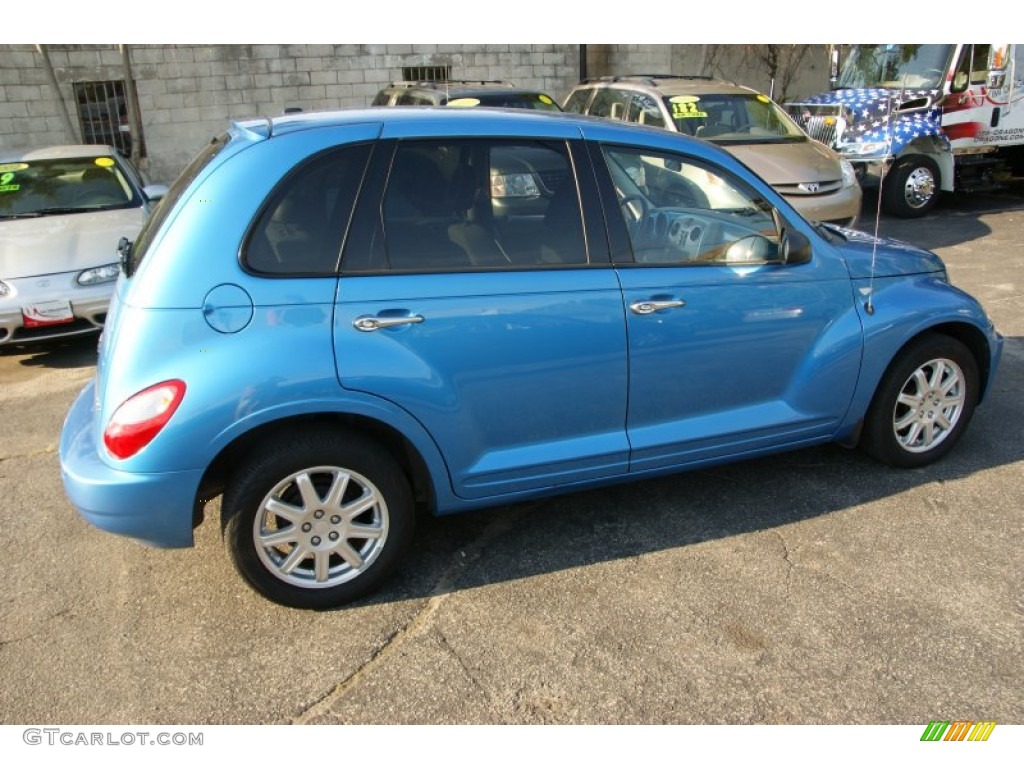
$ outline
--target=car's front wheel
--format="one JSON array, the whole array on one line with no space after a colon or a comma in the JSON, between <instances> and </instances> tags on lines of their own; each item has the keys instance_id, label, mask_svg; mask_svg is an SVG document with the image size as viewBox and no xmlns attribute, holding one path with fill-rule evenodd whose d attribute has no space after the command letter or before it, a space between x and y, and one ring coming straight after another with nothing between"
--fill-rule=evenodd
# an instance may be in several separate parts
<instances>
[{"instance_id":1,"label":"car's front wheel","mask_svg":"<svg viewBox=\"0 0 1024 768\"><path fill-rule=\"evenodd\" d=\"M926 156L913 156L898 161L888 172L881 192L883 206L888 214L903 218L915 218L923 216L935 207L940 193L939 172L937 164Z\"/></svg>"},{"instance_id":2,"label":"car's front wheel","mask_svg":"<svg viewBox=\"0 0 1024 768\"><path fill-rule=\"evenodd\" d=\"M394 458L376 444L354 435L317 431L299 435L293 440L276 442L249 455L246 464L232 475L224 495L225 534L231 558L240 574L262 595L280 604L298 608L330 609L367 595L392 572L411 545L414 523L412 494L404 474Z\"/></svg>"},{"instance_id":3,"label":"car's front wheel","mask_svg":"<svg viewBox=\"0 0 1024 768\"><path fill-rule=\"evenodd\" d=\"M866 417L861 442L862 448L879 460L890 465L909 468L924 466L946 454L959 439L971 419L979 394L978 366L969 349L955 338L929 334L906 347L890 366L880 383Z\"/></svg>"}]
</instances>

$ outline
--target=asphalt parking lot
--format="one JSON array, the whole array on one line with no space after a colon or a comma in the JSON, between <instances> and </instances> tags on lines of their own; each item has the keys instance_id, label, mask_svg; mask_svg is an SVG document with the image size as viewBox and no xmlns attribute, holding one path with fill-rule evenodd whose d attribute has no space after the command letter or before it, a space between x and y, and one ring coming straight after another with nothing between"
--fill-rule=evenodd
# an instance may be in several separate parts
<instances>
[{"instance_id":1,"label":"asphalt parking lot","mask_svg":"<svg viewBox=\"0 0 1024 768\"><path fill-rule=\"evenodd\" d=\"M415 553L396 578L371 600L335 612L300 612L273 605L249 590L233 572L214 522L200 527L194 550L161 551L99 532L81 521L62 493L56 449L60 425L72 398L93 373L95 340L0 353L0 512L8 553L0 611L0 723L20 723L769 723L925 724L938 718L1024 723L1024 567L1021 513L1024 503L1024 184L1000 194L948 199L923 221L882 220L879 232L936 250L946 260L952 280L981 299L1006 340L1000 376L959 447L939 464L917 471L890 470L855 452L833 446L474 514L421 521Z\"/></svg>"}]
</instances>

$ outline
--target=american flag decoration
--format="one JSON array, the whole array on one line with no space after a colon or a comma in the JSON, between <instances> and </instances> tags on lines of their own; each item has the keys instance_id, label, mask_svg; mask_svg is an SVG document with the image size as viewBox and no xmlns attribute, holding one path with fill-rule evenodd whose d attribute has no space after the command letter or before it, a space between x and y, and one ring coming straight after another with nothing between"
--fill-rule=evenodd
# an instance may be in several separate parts
<instances>
[{"instance_id":1,"label":"american flag decoration","mask_svg":"<svg viewBox=\"0 0 1024 768\"><path fill-rule=\"evenodd\" d=\"M949 142L941 127L940 91L923 89L901 91L890 89L871 88L867 89L846 89L818 95L801 101L801 106L828 105L841 105L845 110L846 125L840 140L842 144L891 141L893 155L898 153L903 147L918 138L931 136L939 138L948 146ZM897 112L900 105L918 102L929 107Z\"/></svg>"}]
</instances>

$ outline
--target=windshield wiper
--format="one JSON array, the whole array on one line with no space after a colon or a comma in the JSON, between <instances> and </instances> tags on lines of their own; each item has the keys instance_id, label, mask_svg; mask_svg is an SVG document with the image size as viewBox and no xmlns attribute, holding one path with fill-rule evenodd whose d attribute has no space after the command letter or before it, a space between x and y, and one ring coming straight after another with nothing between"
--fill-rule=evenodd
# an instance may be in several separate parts
<instances>
[{"instance_id":1,"label":"windshield wiper","mask_svg":"<svg viewBox=\"0 0 1024 768\"><path fill-rule=\"evenodd\" d=\"M57 206L39 209L32 213L39 216L74 213L79 213L88 210L78 207Z\"/></svg>"}]
</instances>

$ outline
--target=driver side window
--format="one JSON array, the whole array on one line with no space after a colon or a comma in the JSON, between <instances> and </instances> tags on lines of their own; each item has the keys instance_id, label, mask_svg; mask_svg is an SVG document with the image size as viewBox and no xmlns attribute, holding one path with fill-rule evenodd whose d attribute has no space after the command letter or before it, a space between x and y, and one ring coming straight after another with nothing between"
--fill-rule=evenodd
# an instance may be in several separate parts
<instances>
[{"instance_id":1,"label":"driver side window","mask_svg":"<svg viewBox=\"0 0 1024 768\"><path fill-rule=\"evenodd\" d=\"M744 184L694 161L673 155L645 152L630 148L605 146L604 154L628 232L635 262L643 264L688 265L761 264L779 259L779 235L772 207Z\"/></svg>"}]
</instances>

